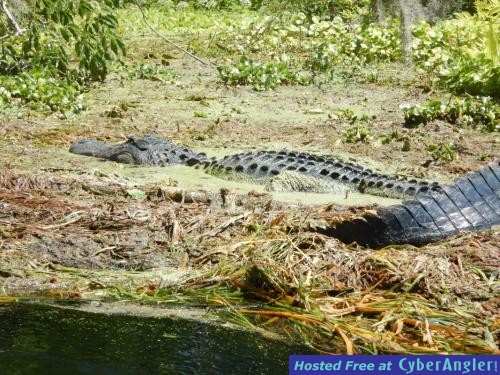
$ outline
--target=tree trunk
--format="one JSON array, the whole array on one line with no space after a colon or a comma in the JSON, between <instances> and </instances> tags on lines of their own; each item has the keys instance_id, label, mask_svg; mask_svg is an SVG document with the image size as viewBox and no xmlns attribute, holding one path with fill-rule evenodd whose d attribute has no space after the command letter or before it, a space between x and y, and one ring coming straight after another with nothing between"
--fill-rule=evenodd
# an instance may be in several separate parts
<instances>
[{"instance_id":1,"label":"tree trunk","mask_svg":"<svg viewBox=\"0 0 500 375\"><path fill-rule=\"evenodd\" d=\"M412 25L422 19L430 23L434 23L443 18L455 12L467 9L470 11L472 0L372 0L371 7L374 15L378 22L382 23L391 18L400 18L401 24L402 45L404 57L407 62L411 62L411 47L412 35L411 31Z\"/></svg>"}]
</instances>

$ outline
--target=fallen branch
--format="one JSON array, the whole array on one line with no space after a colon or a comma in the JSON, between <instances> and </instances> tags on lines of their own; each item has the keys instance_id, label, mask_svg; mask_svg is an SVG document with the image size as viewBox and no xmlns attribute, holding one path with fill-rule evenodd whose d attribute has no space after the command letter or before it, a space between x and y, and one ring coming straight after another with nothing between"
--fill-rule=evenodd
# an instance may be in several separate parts
<instances>
[{"instance_id":1,"label":"fallen branch","mask_svg":"<svg viewBox=\"0 0 500 375\"><path fill-rule=\"evenodd\" d=\"M169 39L164 36L157 31L148 20L146 15L143 9L140 4L136 0L135 2L136 6L138 7L142 15L143 19L145 23L151 31L161 38L167 42L196 60L200 62L205 65L214 65L213 63L209 62L207 62L201 59L188 51Z\"/></svg>"},{"instance_id":2,"label":"fallen branch","mask_svg":"<svg viewBox=\"0 0 500 375\"><path fill-rule=\"evenodd\" d=\"M26 30L20 27L19 25L12 14L7 7L5 0L0 0L0 6L3 12L6 16L10 24L14 30L14 34L8 34L1 37L0 38L1 41L10 37L19 35L25 32Z\"/></svg>"}]
</instances>

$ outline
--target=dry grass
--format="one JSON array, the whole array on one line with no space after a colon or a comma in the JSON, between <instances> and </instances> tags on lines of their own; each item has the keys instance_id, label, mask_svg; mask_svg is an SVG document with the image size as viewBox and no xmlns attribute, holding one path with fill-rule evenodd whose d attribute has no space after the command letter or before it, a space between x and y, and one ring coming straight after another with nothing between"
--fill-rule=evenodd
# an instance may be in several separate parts
<instances>
[{"instance_id":1,"label":"dry grass","mask_svg":"<svg viewBox=\"0 0 500 375\"><path fill-rule=\"evenodd\" d=\"M249 327L262 327L306 342L321 352L334 353L498 353L499 311L498 248L499 234L494 231L462 235L445 242L418 248L404 246L373 251L343 244L334 239L309 231L310 224L331 215L340 216L351 214L347 210L334 207L286 207L261 195L232 196L226 192L213 195L184 192L171 187L147 186L138 187L145 193L145 200L133 199L127 192L130 186L106 177L97 182L96 175L73 178L34 176L5 172L0 174L0 276L1 302L10 302L12 297L30 298L34 295L53 299L110 300L128 300L159 303L206 304L222 317Z\"/></svg>"}]
</instances>

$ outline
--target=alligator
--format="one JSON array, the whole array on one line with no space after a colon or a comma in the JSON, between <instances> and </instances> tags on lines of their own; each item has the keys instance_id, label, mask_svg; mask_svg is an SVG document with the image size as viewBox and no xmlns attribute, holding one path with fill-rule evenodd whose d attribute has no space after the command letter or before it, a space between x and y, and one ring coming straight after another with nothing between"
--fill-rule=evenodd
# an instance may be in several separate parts
<instances>
[{"instance_id":1,"label":"alligator","mask_svg":"<svg viewBox=\"0 0 500 375\"><path fill-rule=\"evenodd\" d=\"M378 173L359 165L309 153L283 150L250 152L226 156L222 159L210 158L204 153L199 153L180 146L168 140L161 140L151 135L140 138L132 137L120 144L105 144L93 139L76 142L70 148L70 152L130 164L157 166L176 164L203 167L206 171L217 175L248 176L254 181L264 183L281 176L287 176L287 182L304 175L316 181L361 192L404 199L402 203L377 209L374 213L367 213L360 217L315 229L347 243L355 242L366 247L377 248L397 244L409 244L419 246L446 238L464 231L476 231L500 224L500 159L447 185ZM297 183L298 189L305 184Z\"/></svg>"}]
</instances>

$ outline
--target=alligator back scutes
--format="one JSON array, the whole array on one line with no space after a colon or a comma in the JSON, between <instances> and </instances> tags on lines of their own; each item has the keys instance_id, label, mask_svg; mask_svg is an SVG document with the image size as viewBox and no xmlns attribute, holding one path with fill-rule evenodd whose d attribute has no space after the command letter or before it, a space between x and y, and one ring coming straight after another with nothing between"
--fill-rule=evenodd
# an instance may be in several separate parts
<instances>
[{"instance_id":1,"label":"alligator back scutes","mask_svg":"<svg viewBox=\"0 0 500 375\"><path fill-rule=\"evenodd\" d=\"M357 190L377 195L396 197L412 197L422 192L435 191L441 191L439 183L432 183L399 177L394 177L374 172L370 169L351 163L309 153L288 151L264 151L243 153L227 156L211 163L206 163L206 167L215 171L246 174L258 178L274 177L284 171L293 171L319 178L327 179L351 186Z\"/></svg>"}]
</instances>

